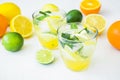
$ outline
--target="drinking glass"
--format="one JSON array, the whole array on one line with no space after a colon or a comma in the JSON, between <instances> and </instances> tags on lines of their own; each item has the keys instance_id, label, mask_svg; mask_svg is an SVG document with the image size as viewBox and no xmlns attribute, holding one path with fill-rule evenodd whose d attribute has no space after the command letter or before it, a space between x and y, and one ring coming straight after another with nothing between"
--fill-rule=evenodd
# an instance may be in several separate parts
<instances>
[{"instance_id":1,"label":"drinking glass","mask_svg":"<svg viewBox=\"0 0 120 80\"><path fill-rule=\"evenodd\" d=\"M40 10L36 11L35 11L32 16L33 17L33 21L35 32L37 36L39 41L44 48L51 49L57 49L58 45L57 30L62 24L64 20L64 14L66 14L62 11L56 12L44 11L44 12Z\"/></svg>"},{"instance_id":2,"label":"drinking glass","mask_svg":"<svg viewBox=\"0 0 120 80\"><path fill-rule=\"evenodd\" d=\"M91 59L92 56L95 50L97 39L98 32L96 28L92 27L87 26L89 25L84 26L79 23L67 23L63 25L58 29L58 33L59 47L61 56L63 60L63 61L68 68L74 71L78 71L82 70L87 69L90 63Z\"/></svg>"}]
</instances>

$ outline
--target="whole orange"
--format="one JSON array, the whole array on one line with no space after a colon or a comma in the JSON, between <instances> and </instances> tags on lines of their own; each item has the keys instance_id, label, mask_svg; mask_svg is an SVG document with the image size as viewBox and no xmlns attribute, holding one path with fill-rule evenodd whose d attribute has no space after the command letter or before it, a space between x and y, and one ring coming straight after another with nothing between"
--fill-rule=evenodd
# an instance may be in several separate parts
<instances>
[{"instance_id":1,"label":"whole orange","mask_svg":"<svg viewBox=\"0 0 120 80\"><path fill-rule=\"evenodd\" d=\"M0 14L0 37L2 37L6 31L8 25L8 21L6 17Z\"/></svg>"},{"instance_id":2,"label":"whole orange","mask_svg":"<svg viewBox=\"0 0 120 80\"><path fill-rule=\"evenodd\" d=\"M107 36L108 40L113 47L115 47L115 48L120 50L120 20L115 22L111 25L110 26L107 32Z\"/></svg>"}]
</instances>

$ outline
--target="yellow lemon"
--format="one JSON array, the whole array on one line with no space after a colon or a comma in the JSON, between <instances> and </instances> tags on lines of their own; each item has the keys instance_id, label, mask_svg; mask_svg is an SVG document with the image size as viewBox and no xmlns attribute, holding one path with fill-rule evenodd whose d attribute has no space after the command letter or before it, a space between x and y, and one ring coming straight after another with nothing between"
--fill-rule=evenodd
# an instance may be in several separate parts
<instances>
[{"instance_id":1,"label":"yellow lemon","mask_svg":"<svg viewBox=\"0 0 120 80\"><path fill-rule=\"evenodd\" d=\"M21 14L21 10L20 9L15 3L11 2L7 2L0 4L0 14L4 15L8 20L10 23L10 20L14 17L19 14Z\"/></svg>"},{"instance_id":2,"label":"yellow lemon","mask_svg":"<svg viewBox=\"0 0 120 80\"><path fill-rule=\"evenodd\" d=\"M48 11L55 12L59 11L59 9L55 4L47 3L49 4L45 4L42 8L42 11Z\"/></svg>"},{"instance_id":3,"label":"yellow lemon","mask_svg":"<svg viewBox=\"0 0 120 80\"><path fill-rule=\"evenodd\" d=\"M32 34L32 23L27 17L20 15L18 15L16 16L12 19L10 23L10 27L11 31L20 33L24 38L27 37L31 36Z\"/></svg>"},{"instance_id":4,"label":"yellow lemon","mask_svg":"<svg viewBox=\"0 0 120 80\"><path fill-rule=\"evenodd\" d=\"M85 21L84 20L84 25L89 25L85 27L89 27L90 29L90 26L92 30L92 27L96 27L98 30L99 35L100 34L104 31L106 22L104 17L102 15L98 14L89 14L88 16L87 14Z\"/></svg>"}]
</instances>

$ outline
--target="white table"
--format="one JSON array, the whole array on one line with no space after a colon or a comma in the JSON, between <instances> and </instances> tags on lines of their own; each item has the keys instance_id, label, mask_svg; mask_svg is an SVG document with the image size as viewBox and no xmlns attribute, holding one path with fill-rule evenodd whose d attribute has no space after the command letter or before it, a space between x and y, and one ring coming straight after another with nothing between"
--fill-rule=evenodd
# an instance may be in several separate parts
<instances>
[{"instance_id":1,"label":"white table","mask_svg":"<svg viewBox=\"0 0 120 80\"><path fill-rule=\"evenodd\" d=\"M56 58L56 60L53 64L49 65L42 65L37 62L35 58L36 52L37 51L42 48L38 41L36 36L34 34L32 38L26 39L25 38L25 43L21 51L20 51L13 53L6 51L3 47L1 43L1 38L0 41L0 80L120 80L120 51L117 50L110 45L107 39L106 32L110 25L111 24L115 21L120 19L120 1L118 0L101 0L102 6L100 13L101 14L106 18L107 23L105 32L100 36L99 36L97 45L96 50L93 57L90 67L86 70L81 72L74 72L66 68L62 61L58 51L54 51L54 54ZM17 4L21 8L22 12L22 14L32 19L32 17L31 16L34 11L38 9L42 6L47 3L53 3L59 6L60 8L66 10L64 11L68 11L72 9L79 9L79 5L81 0L11 0L9 1L12 1ZM8 1L10 0L8 0L0 0L0 3Z\"/></svg>"}]
</instances>

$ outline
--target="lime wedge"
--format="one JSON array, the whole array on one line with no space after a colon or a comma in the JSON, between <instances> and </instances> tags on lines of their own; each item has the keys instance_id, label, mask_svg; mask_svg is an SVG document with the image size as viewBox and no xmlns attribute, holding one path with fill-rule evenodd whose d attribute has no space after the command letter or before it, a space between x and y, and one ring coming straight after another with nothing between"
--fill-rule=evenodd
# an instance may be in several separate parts
<instances>
[{"instance_id":1,"label":"lime wedge","mask_svg":"<svg viewBox=\"0 0 120 80\"><path fill-rule=\"evenodd\" d=\"M36 58L39 63L44 64L49 64L53 62L54 61L54 57L51 51L49 50L45 50L47 49L43 50L39 50L37 53Z\"/></svg>"}]
</instances>

